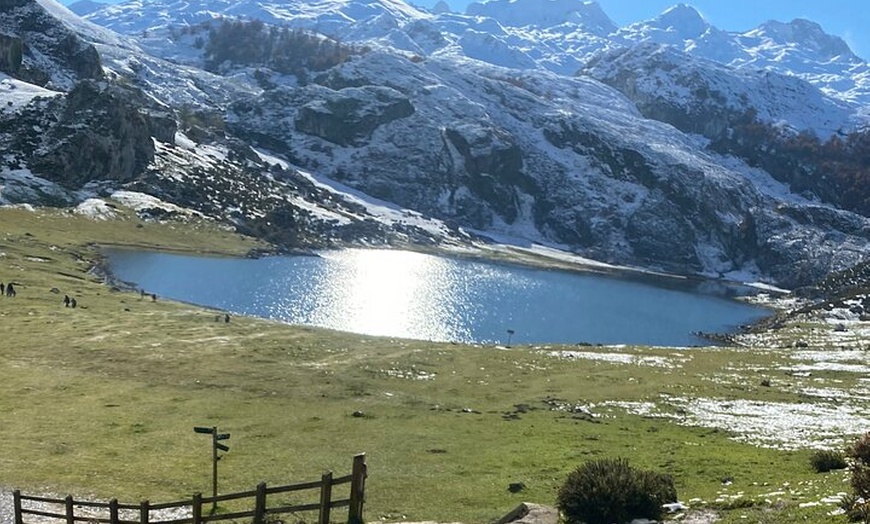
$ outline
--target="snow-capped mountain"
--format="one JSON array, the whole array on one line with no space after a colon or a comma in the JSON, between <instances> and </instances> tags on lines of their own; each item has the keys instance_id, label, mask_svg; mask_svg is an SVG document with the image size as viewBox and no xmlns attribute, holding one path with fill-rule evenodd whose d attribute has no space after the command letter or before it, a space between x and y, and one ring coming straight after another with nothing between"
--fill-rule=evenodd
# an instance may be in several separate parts
<instances>
[{"instance_id":1,"label":"snow-capped mountain","mask_svg":"<svg viewBox=\"0 0 870 524\"><path fill-rule=\"evenodd\" d=\"M514 0L509 2L474 2L469 5L466 12L468 16L492 18L504 26L518 28L527 27L545 29L569 24L582 27L584 32L603 37L613 33L618 27L595 2L579 2L575 0Z\"/></svg>"},{"instance_id":2,"label":"snow-capped mountain","mask_svg":"<svg viewBox=\"0 0 870 524\"><path fill-rule=\"evenodd\" d=\"M194 4L181 0L135 0L128 3L109 5L88 15L89 20L122 33L135 35L183 25L192 25L218 18L258 19L271 24L284 24L292 21L292 26L309 29L326 34L338 34L348 27L375 17L384 16L403 24L413 20L429 18L431 15L400 0L333 0L313 2L306 0L288 0L260 2L239 2L231 0L211 0Z\"/></svg>"},{"instance_id":3,"label":"snow-capped mountain","mask_svg":"<svg viewBox=\"0 0 870 524\"><path fill-rule=\"evenodd\" d=\"M431 13L396 0L333 0L315 3L211 0L191 9L188 2L168 2L161 0L137 0L104 8L86 15L91 21L123 33L137 35L179 24L194 24L219 16L255 18L271 23L311 29L345 41L361 34L355 27L377 17L390 19L392 24L380 22L381 32L364 34L367 39L379 37L390 40L389 34L419 20L431 22L442 35L445 45L436 50L423 48L422 53L463 53L467 31L488 34L491 41L485 46L493 50L492 63L505 64L503 58L511 53L518 57L530 57L536 65L561 74L575 74L598 51L642 43L654 43L671 45L691 55L735 68L762 69L801 78L824 90L827 95L860 105L870 103L870 76L866 62L854 55L842 39L826 34L815 22L799 19L787 23L771 21L747 32L725 32L712 27L691 5L679 4L650 20L618 28L596 2L576 0L492 0L470 4L465 15L442 10ZM528 60L521 58L513 68L532 68ZM473 57L487 62L487 55L480 51Z\"/></svg>"},{"instance_id":4,"label":"snow-capped mountain","mask_svg":"<svg viewBox=\"0 0 870 524\"><path fill-rule=\"evenodd\" d=\"M684 4L679 4L652 20L633 24L618 30L613 36L627 44L652 43L672 45L690 55L727 65L732 68L752 71L761 69L797 77L809 82L832 97L862 105L870 101L870 84L867 80L868 64L855 55L841 38L826 34L817 23L802 19L796 19L790 22L769 21L752 30L740 33L721 31L707 23L695 9Z\"/></svg>"},{"instance_id":5,"label":"snow-capped mountain","mask_svg":"<svg viewBox=\"0 0 870 524\"><path fill-rule=\"evenodd\" d=\"M768 23L751 36L716 31L689 6L679 5L648 22L618 29L594 2L537 0L534 18L519 16L526 0L493 0L470 7L466 14L418 9L400 0L247 1L207 0L190 9L188 2L136 0L103 8L81 20L51 0L17 0L0 27L19 43L22 58L0 65L10 92L22 86L21 64L40 64L32 43L43 37L20 27L21 16L39 11L100 53L103 79L74 74L48 98L16 101L0 114L0 142L7 153L0 163L0 201L20 201L51 193L53 200L74 203L86 193L109 195L121 190L147 193L173 205L235 224L240 229L289 246L351 242L434 242L467 239L464 230L545 243L604 261L711 275L754 275L795 286L864 260L870 246L870 219L838 207L837 192L853 179L825 178L837 164L852 173L837 152L862 145L859 78L836 93L808 74L826 67L844 73L862 68L857 57L831 58L839 45L809 29L790 32ZM782 57L795 42L812 38L818 45L804 49L800 60L774 61L759 50L780 45ZM830 136L850 136L826 157L805 156ZM78 164L73 150L110 158L90 169ZM51 64L64 65L62 54L41 53ZM718 58L700 52L705 46L719 50ZM15 47L0 38L0 52ZM788 169L770 169L771 159Z\"/></svg>"}]
</instances>

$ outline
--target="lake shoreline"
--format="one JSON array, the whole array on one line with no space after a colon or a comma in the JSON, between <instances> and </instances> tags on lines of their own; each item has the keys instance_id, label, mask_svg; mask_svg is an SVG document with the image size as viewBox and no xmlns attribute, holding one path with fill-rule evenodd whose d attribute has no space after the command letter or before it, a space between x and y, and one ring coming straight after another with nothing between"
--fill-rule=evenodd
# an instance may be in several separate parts
<instances>
[{"instance_id":1,"label":"lake shoreline","mask_svg":"<svg viewBox=\"0 0 870 524\"><path fill-rule=\"evenodd\" d=\"M317 326L368 335L477 344L502 343L505 338L520 344L555 343L560 344L682 346L721 344L722 340L706 333L735 333L768 312L734 299L750 289L698 278L672 277L646 272L600 270L600 266L581 267L562 264L524 264L508 257L494 258L464 251L348 248L315 252L315 257L290 255L247 257L218 257L223 262L209 262L214 257L173 251L130 249L114 246L103 249L101 270L108 280L132 289L239 315L251 315L292 324ZM115 262L108 260L113 249L118 254ZM118 271L117 264L127 264L127 270Z\"/></svg>"}]
</instances>

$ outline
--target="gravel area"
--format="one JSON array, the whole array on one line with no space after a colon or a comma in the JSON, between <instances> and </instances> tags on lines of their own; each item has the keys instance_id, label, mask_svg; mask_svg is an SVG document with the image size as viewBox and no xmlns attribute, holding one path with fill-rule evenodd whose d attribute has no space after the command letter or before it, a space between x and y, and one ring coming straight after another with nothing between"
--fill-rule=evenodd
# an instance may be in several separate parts
<instances>
[{"instance_id":1,"label":"gravel area","mask_svg":"<svg viewBox=\"0 0 870 524\"><path fill-rule=\"evenodd\" d=\"M12 490L4 488L0 488L0 524L14 524L14 511Z\"/></svg>"},{"instance_id":2,"label":"gravel area","mask_svg":"<svg viewBox=\"0 0 870 524\"><path fill-rule=\"evenodd\" d=\"M14 524L14 505L12 489L0 487L0 524ZM163 521L187 518L191 516L190 508L185 507L155 511L150 511L149 520L154 521ZM24 506L26 508L62 514L64 510L63 505L27 501ZM76 516L87 516L108 518L108 510L77 506L75 512ZM28 524L63 524L64 520L30 515L24 515L24 521ZM118 513L121 519L135 521L139 519L138 511L123 510ZM64 497L54 494L39 494L27 493L31 495L36 495L59 499Z\"/></svg>"}]
</instances>

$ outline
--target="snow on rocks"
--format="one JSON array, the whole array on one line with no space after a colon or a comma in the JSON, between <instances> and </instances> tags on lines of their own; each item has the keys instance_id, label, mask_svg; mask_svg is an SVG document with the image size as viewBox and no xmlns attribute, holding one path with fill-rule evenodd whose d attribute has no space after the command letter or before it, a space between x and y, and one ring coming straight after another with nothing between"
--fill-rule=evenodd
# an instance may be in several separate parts
<instances>
[{"instance_id":1,"label":"snow on rocks","mask_svg":"<svg viewBox=\"0 0 870 524\"><path fill-rule=\"evenodd\" d=\"M148 194L137 192L120 190L111 194L111 199L116 201L121 204L134 210L141 215L150 213L155 210L159 210L170 213L191 217L202 217L200 213L166 202Z\"/></svg>"},{"instance_id":2,"label":"snow on rocks","mask_svg":"<svg viewBox=\"0 0 870 524\"><path fill-rule=\"evenodd\" d=\"M78 214L83 215L95 220L106 220L114 218L118 215L111 206L103 200L98 198L89 198L74 208L74 212Z\"/></svg>"},{"instance_id":3,"label":"snow on rocks","mask_svg":"<svg viewBox=\"0 0 870 524\"><path fill-rule=\"evenodd\" d=\"M0 116L8 112L14 112L19 110L37 97L48 97L61 96L62 93L33 85L10 77L0 72Z\"/></svg>"}]
</instances>

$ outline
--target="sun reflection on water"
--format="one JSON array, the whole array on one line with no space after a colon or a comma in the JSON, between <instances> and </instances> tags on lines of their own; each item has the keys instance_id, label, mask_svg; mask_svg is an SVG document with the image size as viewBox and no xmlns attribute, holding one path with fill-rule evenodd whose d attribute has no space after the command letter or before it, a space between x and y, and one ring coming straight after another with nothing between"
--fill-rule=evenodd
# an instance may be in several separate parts
<instances>
[{"instance_id":1,"label":"sun reflection on water","mask_svg":"<svg viewBox=\"0 0 870 524\"><path fill-rule=\"evenodd\" d=\"M326 262L322 276L318 278L307 298L313 302L306 307L309 322L324 327L365 334L434 340L469 340L469 332L455 316L456 302L450 298L456 295L453 287L457 282L452 264L444 259L406 251L348 250L321 254Z\"/></svg>"}]
</instances>

